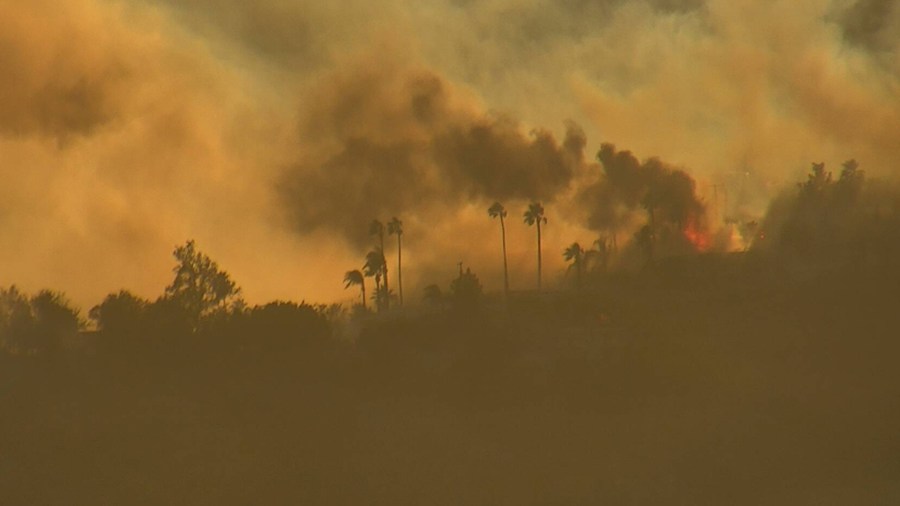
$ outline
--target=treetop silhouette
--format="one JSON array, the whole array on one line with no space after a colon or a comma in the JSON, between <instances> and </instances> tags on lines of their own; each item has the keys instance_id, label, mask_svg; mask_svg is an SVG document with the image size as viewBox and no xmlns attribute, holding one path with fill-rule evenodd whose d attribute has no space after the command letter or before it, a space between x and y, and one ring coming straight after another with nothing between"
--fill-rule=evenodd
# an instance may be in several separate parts
<instances>
[{"instance_id":1,"label":"treetop silhouette","mask_svg":"<svg viewBox=\"0 0 900 506\"><path fill-rule=\"evenodd\" d=\"M537 288L540 292L542 284L542 262L541 239L541 225L547 223L547 219L544 214L545 212L541 203L533 201L523 215L524 222L530 226L536 226L537 236Z\"/></svg>"}]
</instances>

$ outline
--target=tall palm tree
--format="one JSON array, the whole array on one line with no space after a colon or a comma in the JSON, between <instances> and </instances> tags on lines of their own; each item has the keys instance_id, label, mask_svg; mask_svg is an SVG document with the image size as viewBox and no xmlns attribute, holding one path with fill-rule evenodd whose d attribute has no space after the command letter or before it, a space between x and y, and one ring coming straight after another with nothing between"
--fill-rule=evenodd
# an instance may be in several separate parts
<instances>
[{"instance_id":1,"label":"tall palm tree","mask_svg":"<svg viewBox=\"0 0 900 506\"><path fill-rule=\"evenodd\" d=\"M385 299L383 295L386 291L386 279L385 280L385 288L382 288L382 277L386 278L385 271L385 259L382 250L377 249L368 252L366 256L366 261L363 268L363 272L366 277L374 277L376 286L374 296L376 303L376 307L380 310L386 303Z\"/></svg>"},{"instance_id":2,"label":"tall palm tree","mask_svg":"<svg viewBox=\"0 0 900 506\"><path fill-rule=\"evenodd\" d=\"M576 288L581 288L581 283L583 270L583 266L585 258L585 251L578 242L574 242L569 247L565 249L563 255L565 260L573 263L569 268L575 270L576 274Z\"/></svg>"},{"instance_id":3,"label":"tall palm tree","mask_svg":"<svg viewBox=\"0 0 900 506\"><path fill-rule=\"evenodd\" d=\"M398 270L399 301L402 307L403 303L402 267L402 237L403 233L402 226L402 221L395 217L393 217L391 221L387 223L387 229L389 234L397 236L398 252Z\"/></svg>"},{"instance_id":4,"label":"tall palm tree","mask_svg":"<svg viewBox=\"0 0 900 506\"><path fill-rule=\"evenodd\" d=\"M358 270L346 271L344 278L345 290L351 286L358 285L361 287L361 295L362 307L366 309L366 304L365 277L362 271Z\"/></svg>"},{"instance_id":5,"label":"tall palm tree","mask_svg":"<svg viewBox=\"0 0 900 506\"><path fill-rule=\"evenodd\" d=\"M509 290L508 269L506 243L505 232L505 219L507 215L507 211L501 203L496 202L488 208L488 213L491 218L499 218L501 226L502 245L504 273L504 293L508 298Z\"/></svg>"},{"instance_id":6,"label":"tall palm tree","mask_svg":"<svg viewBox=\"0 0 900 506\"><path fill-rule=\"evenodd\" d=\"M541 225L547 223L547 219L544 215L544 207L538 202L532 202L524 214L524 222L530 226L536 226L537 232L537 287L539 292L541 290L542 278L542 263L541 240Z\"/></svg>"},{"instance_id":7,"label":"tall palm tree","mask_svg":"<svg viewBox=\"0 0 900 506\"><path fill-rule=\"evenodd\" d=\"M374 219L370 224L369 234L378 237L380 249L382 259L384 259L384 243L385 227L383 223L376 219ZM388 269L385 261L380 269L384 280L384 289L386 293L388 290ZM387 300L386 304L390 304Z\"/></svg>"}]
</instances>

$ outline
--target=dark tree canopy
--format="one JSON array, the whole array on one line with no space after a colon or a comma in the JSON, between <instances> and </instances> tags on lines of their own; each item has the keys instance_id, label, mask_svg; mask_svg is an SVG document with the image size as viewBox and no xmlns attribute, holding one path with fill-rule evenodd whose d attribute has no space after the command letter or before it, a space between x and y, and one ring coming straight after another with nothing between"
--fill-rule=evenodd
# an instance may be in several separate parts
<instances>
[{"instance_id":1,"label":"dark tree canopy","mask_svg":"<svg viewBox=\"0 0 900 506\"><path fill-rule=\"evenodd\" d=\"M0 290L0 349L5 349L17 354L36 354L54 352L62 345L64 339L74 337L81 325L78 311L72 307L62 294L48 290L43 290L31 297L13 286L7 289Z\"/></svg>"},{"instance_id":2,"label":"dark tree canopy","mask_svg":"<svg viewBox=\"0 0 900 506\"><path fill-rule=\"evenodd\" d=\"M165 298L173 302L184 311L191 324L196 326L201 318L219 310L227 309L229 304L240 304L240 289L225 271L220 269L217 263L205 254L196 249L194 240L190 240L183 245L176 247L173 253L178 263L174 269L175 277L171 284L165 288Z\"/></svg>"}]
</instances>

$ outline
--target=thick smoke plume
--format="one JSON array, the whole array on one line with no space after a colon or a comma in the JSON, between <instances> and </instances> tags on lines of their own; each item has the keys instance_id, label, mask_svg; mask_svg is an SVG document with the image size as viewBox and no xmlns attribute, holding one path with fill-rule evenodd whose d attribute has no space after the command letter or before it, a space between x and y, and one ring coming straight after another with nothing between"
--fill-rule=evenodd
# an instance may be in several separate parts
<instances>
[{"instance_id":1,"label":"thick smoke plume","mask_svg":"<svg viewBox=\"0 0 900 506\"><path fill-rule=\"evenodd\" d=\"M649 219L645 209L616 194L618 204L571 209L582 182L595 184L589 162L603 140L690 169L698 200L709 203L711 227L729 215L759 220L776 190L802 178L812 159L832 166L854 156L871 176L893 177L900 153L900 5L890 0L753 1L749 0L547 0L438 0L426 3L345 1L69 0L64 2L0 0L0 243L0 285L19 283L24 290L61 289L86 308L122 287L153 297L169 281L171 249L191 237L239 281L251 302L280 298L331 300L349 297L339 282L344 271L360 262L357 251L369 220L397 215L406 223L411 281L422 264L446 265L450 276L459 259L471 264L490 290L498 284L484 273L496 265L496 225L485 216L485 201L503 199L514 216L529 199L544 200L550 221L544 239L547 273L563 268L560 252L575 239L587 245L610 221L623 222L619 239L624 242ZM534 271L532 230L518 223L509 230L510 264L516 274ZM584 129L566 127L570 118Z\"/></svg>"},{"instance_id":2,"label":"thick smoke plume","mask_svg":"<svg viewBox=\"0 0 900 506\"><path fill-rule=\"evenodd\" d=\"M641 162L629 151L617 151L613 144L603 144L597 156L603 171L594 183L584 186L578 193L578 203L587 215L587 226L593 230L617 243L617 237L622 231L633 232L636 226L647 226L650 233L657 233L669 229L669 240L682 245L686 242L695 250L704 250L710 246L705 236L706 232L705 206L695 193L695 180L684 171L668 165L657 158L651 158Z\"/></svg>"},{"instance_id":3,"label":"thick smoke plume","mask_svg":"<svg viewBox=\"0 0 900 506\"><path fill-rule=\"evenodd\" d=\"M561 143L548 130L536 129L526 134L521 125L509 117L486 113L433 72L388 68L363 67L326 77L312 98L315 104L303 125L304 136L323 147L319 156L292 166L284 175L282 195L300 232L324 229L342 234L357 244L365 238L366 227L373 217L412 214L423 216L435 211L459 208L463 203L518 200L550 201L569 184L584 164L585 133L571 122Z\"/></svg>"}]
</instances>

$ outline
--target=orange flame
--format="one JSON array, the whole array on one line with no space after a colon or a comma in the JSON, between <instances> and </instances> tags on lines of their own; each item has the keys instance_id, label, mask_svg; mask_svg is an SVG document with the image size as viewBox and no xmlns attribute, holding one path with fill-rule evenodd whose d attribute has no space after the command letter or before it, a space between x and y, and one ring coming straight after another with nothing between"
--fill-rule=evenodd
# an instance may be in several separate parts
<instances>
[{"instance_id":1,"label":"orange flame","mask_svg":"<svg viewBox=\"0 0 900 506\"><path fill-rule=\"evenodd\" d=\"M683 231L685 237L693 246L697 252L707 252L711 247L711 240L709 235L706 230L697 223L696 219L692 218L688 220L688 221Z\"/></svg>"}]
</instances>

